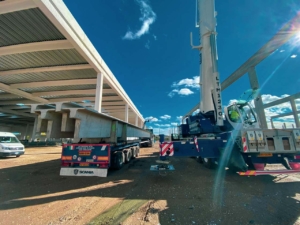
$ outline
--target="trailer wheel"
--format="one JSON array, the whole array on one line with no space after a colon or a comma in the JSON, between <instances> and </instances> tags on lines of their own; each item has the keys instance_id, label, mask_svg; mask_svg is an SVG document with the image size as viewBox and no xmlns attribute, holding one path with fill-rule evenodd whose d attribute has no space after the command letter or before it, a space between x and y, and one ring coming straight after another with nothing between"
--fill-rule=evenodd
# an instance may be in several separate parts
<instances>
[{"instance_id":1,"label":"trailer wheel","mask_svg":"<svg viewBox=\"0 0 300 225\"><path fill-rule=\"evenodd\" d=\"M134 159L138 157L139 155L139 148L138 147L134 147L132 151L132 156L133 154L132 158Z\"/></svg>"},{"instance_id":2,"label":"trailer wheel","mask_svg":"<svg viewBox=\"0 0 300 225\"><path fill-rule=\"evenodd\" d=\"M115 153L114 156L114 161L113 161L114 163L113 168L117 170L121 169L123 165L123 153L121 152L117 152L119 153Z\"/></svg>"},{"instance_id":3,"label":"trailer wheel","mask_svg":"<svg viewBox=\"0 0 300 225\"><path fill-rule=\"evenodd\" d=\"M203 159L203 163L206 168L211 169L215 169L216 167L216 165L214 159L210 158L201 158Z\"/></svg>"},{"instance_id":4,"label":"trailer wheel","mask_svg":"<svg viewBox=\"0 0 300 225\"><path fill-rule=\"evenodd\" d=\"M132 157L132 151L129 149L125 155L125 163L129 163L131 161Z\"/></svg>"}]
</instances>

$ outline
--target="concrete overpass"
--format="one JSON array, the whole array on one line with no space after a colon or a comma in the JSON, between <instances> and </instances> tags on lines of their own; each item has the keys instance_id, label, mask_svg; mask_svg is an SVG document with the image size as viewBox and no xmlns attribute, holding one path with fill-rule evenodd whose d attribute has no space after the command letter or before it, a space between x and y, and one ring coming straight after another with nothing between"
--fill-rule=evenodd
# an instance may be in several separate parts
<instances>
[{"instance_id":1,"label":"concrete overpass","mask_svg":"<svg viewBox=\"0 0 300 225\"><path fill-rule=\"evenodd\" d=\"M111 116L140 127L143 125L144 119L116 78L92 44L63 2L59 0L0 0L0 123L2 128L10 126L23 127L27 134L33 125L36 115L30 113L30 104L37 104L41 103L50 105L56 102L72 102L95 109L96 111L105 113Z\"/></svg>"}]
</instances>

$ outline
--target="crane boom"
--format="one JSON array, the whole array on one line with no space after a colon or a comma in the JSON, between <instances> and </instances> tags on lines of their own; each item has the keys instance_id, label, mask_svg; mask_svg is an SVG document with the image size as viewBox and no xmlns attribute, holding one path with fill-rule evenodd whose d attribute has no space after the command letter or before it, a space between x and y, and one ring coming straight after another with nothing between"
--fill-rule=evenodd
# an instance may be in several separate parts
<instances>
[{"instance_id":1,"label":"crane boom","mask_svg":"<svg viewBox=\"0 0 300 225\"><path fill-rule=\"evenodd\" d=\"M216 24L215 0L198 0L199 19L200 39L201 45L199 49L201 52L201 58L202 62L200 66L200 87L201 91L200 102L200 112L204 114L212 111L215 112L215 117L216 125L223 126L222 107L221 92L221 88L218 69L218 61L216 39Z\"/></svg>"}]
</instances>

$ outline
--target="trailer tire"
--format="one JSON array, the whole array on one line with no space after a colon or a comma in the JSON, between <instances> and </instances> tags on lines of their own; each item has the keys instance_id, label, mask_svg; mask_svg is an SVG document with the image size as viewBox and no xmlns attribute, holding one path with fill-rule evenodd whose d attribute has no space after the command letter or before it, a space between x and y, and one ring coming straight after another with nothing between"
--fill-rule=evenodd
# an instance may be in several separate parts
<instances>
[{"instance_id":1,"label":"trailer tire","mask_svg":"<svg viewBox=\"0 0 300 225\"><path fill-rule=\"evenodd\" d=\"M131 161L132 157L132 152L130 148L127 152L126 154L125 152L125 163L129 163Z\"/></svg>"},{"instance_id":2,"label":"trailer tire","mask_svg":"<svg viewBox=\"0 0 300 225\"><path fill-rule=\"evenodd\" d=\"M136 147L135 156L136 158L139 157L140 149L138 146Z\"/></svg>"},{"instance_id":3,"label":"trailer tire","mask_svg":"<svg viewBox=\"0 0 300 225\"><path fill-rule=\"evenodd\" d=\"M133 148L132 153L133 151L132 156L133 154L132 158L134 159L138 157L139 155L139 147L137 146Z\"/></svg>"},{"instance_id":4,"label":"trailer tire","mask_svg":"<svg viewBox=\"0 0 300 225\"><path fill-rule=\"evenodd\" d=\"M113 163L113 169L114 169L118 170L122 168L123 164L123 154L122 152L119 152L115 153L113 157L114 157L113 160L114 158Z\"/></svg>"},{"instance_id":5,"label":"trailer tire","mask_svg":"<svg viewBox=\"0 0 300 225\"><path fill-rule=\"evenodd\" d=\"M203 163L206 168L211 169L215 169L216 167L216 166L215 162L213 158L201 158L203 159Z\"/></svg>"}]
</instances>

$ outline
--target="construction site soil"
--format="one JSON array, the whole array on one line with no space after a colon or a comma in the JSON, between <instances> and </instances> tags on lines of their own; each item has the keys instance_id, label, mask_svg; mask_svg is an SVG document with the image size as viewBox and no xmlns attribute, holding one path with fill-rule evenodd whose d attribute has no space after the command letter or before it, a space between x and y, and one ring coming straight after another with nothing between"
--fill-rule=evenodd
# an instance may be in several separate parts
<instances>
[{"instance_id":1,"label":"construction site soil","mask_svg":"<svg viewBox=\"0 0 300 225\"><path fill-rule=\"evenodd\" d=\"M175 166L175 171L164 173L150 171L150 166L156 163L159 149L157 142L153 148L142 148L140 156L124 166L121 170L110 170L107 178L93 177L59 177L61 147L26 148L26 154L19 158L9 157L0 159L0 225L21 224L44 224L48 225L61 224L141 225L190 224L227 225L237 224L241 225L254 224L270 225L275 224L283 225L300 224L300 175L258 176L254 177L242 176L223 170L209 170L193 158L172 158L171 163ZM267 169L276 169L278 166L268 166Z\"/></svg>"}]
</instances>

